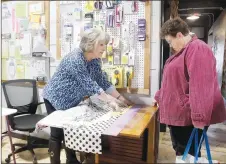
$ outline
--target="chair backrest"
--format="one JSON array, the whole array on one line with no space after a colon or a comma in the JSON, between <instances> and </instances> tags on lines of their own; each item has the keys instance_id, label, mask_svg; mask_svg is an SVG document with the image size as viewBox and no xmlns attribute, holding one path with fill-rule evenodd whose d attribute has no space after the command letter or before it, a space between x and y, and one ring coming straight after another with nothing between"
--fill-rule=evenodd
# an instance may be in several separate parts
<instances>
[{"instance_id":1,"label":"chair backrest","mask_svg":"<svg viewBox=\"0 0 226 164\"><path fill-rule=\"evenodd\" d=\"M21 79L17 80L10 80L2 83L3 90L5 97L5 98L7 105L8 108L12 108L17 109L17 113L9 117L9 121L11 126L13 126L13 117L16 116L23 114L35 114L37 109L38 103L37 88L36 81L31 79Z\"/></svg>"}]
</instances>

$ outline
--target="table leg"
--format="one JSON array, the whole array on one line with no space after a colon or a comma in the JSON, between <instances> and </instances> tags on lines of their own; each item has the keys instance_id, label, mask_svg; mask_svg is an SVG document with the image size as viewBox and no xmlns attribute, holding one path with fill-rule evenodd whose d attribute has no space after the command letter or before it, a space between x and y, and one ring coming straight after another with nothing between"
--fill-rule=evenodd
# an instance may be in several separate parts
<instances>
[{"instance_id":1,"label":"table leg","mask_svg":"<svg viewBox=\"0 0 226 164\"><path fill-rule=\"evenodd\" d=\"M16 164L15 156L14 151L12 140L10 127L9 124L8 118L6 115L7 126L8 130L8 134L10 142L11 149L13 158L14 164Z\"/></svg>"},{"instance_id":2,"label":"table leg","mask_svg":"<svg viewBox=\"0 0 226 164\"><path fill-rule=\"evenodd\" d=\"M156 128L155 130L156 126L155 125L156 121L155 118L156 120L156 115L154 115L148 126L148 144L147 159L147 163L154 163L155 161L155 138Z\"/></svg>"},{"instance_id":3,"label":"table leg","mask_svg":"<svg viewBox=\"0 0 226 164\"><path fill-rule=\"evenodd\" d=\"M95 164L99 164L99 155L97 154L95 154Z\"/></svg>"}]
</instances>

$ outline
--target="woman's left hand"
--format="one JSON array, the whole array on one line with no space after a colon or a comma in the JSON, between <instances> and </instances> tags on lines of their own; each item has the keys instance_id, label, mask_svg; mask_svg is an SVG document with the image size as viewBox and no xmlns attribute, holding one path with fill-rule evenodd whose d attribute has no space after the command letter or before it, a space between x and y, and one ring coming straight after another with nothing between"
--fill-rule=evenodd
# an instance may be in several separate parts
<instances>
[{"instance_id":1,"label":"woman's left hand","mask_svg":"<svg viewBox=\"0 0 226 164\"><path fill-rule=\"evenodd\" d=\"M154 99L153 98L152 105L153 107L157 107L155 106L159 107L159 106L156 100Z\"/></svg>"}]
</instances>

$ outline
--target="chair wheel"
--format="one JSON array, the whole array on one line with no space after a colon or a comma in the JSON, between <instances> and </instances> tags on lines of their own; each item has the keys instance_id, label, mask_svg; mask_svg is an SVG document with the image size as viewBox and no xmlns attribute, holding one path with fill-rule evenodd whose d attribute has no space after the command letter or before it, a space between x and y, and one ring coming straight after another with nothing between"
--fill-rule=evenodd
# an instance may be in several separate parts
<instances>
[{"instance_id":1,"label":"chair wheel","mask_svg":"<svg viewBox=\"0 0 226 164\"><path fill-rule=\"evenodd\" d=\"M6 163L10 163L10 158L6 158L5 161Z\"/></svg>"}]
</instances>

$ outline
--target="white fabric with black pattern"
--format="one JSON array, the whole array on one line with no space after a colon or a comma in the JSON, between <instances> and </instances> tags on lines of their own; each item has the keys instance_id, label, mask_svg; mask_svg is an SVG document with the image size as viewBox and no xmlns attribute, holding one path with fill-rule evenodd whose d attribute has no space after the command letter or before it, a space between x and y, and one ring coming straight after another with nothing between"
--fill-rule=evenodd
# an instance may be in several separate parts
<instances>
[{"instance_id":1,"label":"white fabric with black pattern","mask_svg":"<svg viewBox=\"0 0 226 164\"><path fill-rule=\"evenodd\" d=\"M113 116L112 114L112 110L107 104L103 104L103 103L99 101L97 103L96 100L92 100L92 103L88 104L90 108L87 108L86 114L81 117L69 122L63 126L64 131L65 145L67 147L74 150L89 153L95 153L102 154L102 147L101 136L105 130L106 130L121 116L121 112Z\"/></svg>"}]
</instances>

